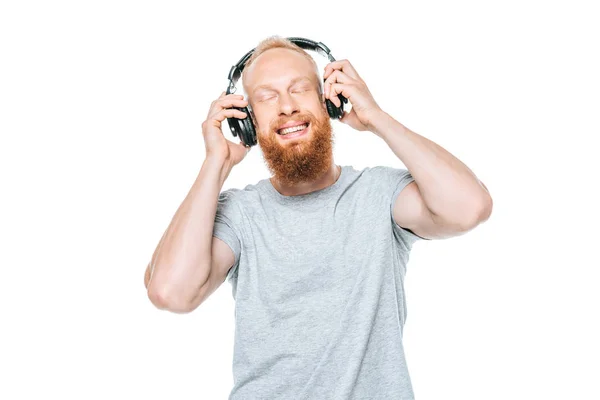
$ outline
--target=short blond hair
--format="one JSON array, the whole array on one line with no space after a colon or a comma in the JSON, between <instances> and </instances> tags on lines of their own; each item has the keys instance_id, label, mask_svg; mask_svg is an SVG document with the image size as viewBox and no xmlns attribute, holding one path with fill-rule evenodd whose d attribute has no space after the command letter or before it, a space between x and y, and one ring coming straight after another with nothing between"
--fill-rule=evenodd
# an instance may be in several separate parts
<instances>
[{"instance_id":1,"label":"short blond hair","mask_svg":"<svg viewBox=\"0 0 600 400\"><path fill-rule=\"evenodd\" d=\"M278 35L274 35L264 39L256 46L254 51L244 65L241 77L244 91L246 93L245 77L249 66L262 54L268 50L278 48L288 49L296 52L300 54L310 61L314 67L314 71L317 79L319 93L323 93L323 85L320 79L319 69L313 57L300 47L288 39Z\"/></svg>"}]
</instances>

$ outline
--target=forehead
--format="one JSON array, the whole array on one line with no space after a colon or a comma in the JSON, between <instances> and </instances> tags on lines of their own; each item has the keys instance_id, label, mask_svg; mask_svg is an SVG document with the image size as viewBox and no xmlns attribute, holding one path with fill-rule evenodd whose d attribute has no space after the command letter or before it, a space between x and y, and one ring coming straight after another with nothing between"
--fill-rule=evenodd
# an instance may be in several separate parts
<instances>
[{"instance_id":1,"label":"forehead","mask_svg":"<svg viewBox=\"0 0 600 400\"><path fill-rule=\"evenodd\" d=\"M277 48L271 49L261 54L248 68L245 83L250 93L260 88L271 87L282 87L294 81L302 82L307 79L313 83L316 72L315 64L309 59L298 53L288 49Z\"/></svg>"}]
</instances>

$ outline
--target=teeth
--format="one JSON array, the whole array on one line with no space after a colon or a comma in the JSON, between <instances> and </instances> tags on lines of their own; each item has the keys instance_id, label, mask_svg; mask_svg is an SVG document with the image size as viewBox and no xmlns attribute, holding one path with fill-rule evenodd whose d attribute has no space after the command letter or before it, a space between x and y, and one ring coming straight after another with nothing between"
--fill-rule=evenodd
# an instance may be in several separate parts
<instances>
[{"instance_id":1,"label":"teeth","mask_svg":"<svg viewBox=\"0 0 600 400\"><path fill-rule=\"evenodd\" d=\"M283 129L278 133L281 135L286 135L286 134L302 130L306 128L307 128L308 124L305 124L301 125L289 128Z\"/></svg>"}]
</instances>

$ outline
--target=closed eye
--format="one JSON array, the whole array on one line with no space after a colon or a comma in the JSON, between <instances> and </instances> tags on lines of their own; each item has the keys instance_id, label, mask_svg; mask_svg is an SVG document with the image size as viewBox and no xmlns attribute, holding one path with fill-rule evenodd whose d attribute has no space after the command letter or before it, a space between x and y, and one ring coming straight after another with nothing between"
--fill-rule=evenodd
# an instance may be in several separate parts
<instances>
[{"instance_id":1,"label":"closed eye","mask_svg":"<svg viewBox=\"0 0 600 400\"><path fill-rule=\"evenodd\" d=\"M309 88L305 87L301 87L301 88L294 89L293 92L296 93L303 93L309 91Z\"/></svg>"},{"instance_id":2,"label":"closed eye","mask_svg":"<svg viewBox=\"0 0 600 400\"><path fill-rule=\"evenodd\" d=\"M258 100L258 102L261 102L269 100L274 98L276 96L270 96L266 97L263 97Z\"/></svg>"}]
</instances>

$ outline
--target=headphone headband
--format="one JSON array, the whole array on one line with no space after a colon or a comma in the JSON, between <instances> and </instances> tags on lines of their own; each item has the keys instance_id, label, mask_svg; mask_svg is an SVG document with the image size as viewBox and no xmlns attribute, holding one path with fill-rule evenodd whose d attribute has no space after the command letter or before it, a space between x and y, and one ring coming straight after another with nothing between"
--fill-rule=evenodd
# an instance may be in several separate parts
<instances>
[{"instance_id":1,"label":"headphone headband","mask_svg":"<svg viewBox=\"0 0 600 400\"><path fill-rule=\"evenodd\" d=\"M227 117L227 121L234 136L238 136L243 144L248 147L256 145L258 142L256 131L252 119L252 115L249 111L249 107L232 107L247 114L246 118ZM299 37L288 37L287 39L301 48L307 50L312 50L328 58L331 62L335 61L328 47L322 43ZM226 93L228 95L235 92L235 84L240 78L246 63L255 50L253 49L247 53L230 69L228 77L229 83ZM337 106L329 99L324 100L328 115L333 119L340 119L344 114L344 104L349 101L339 93L337 96L340 102L341 106Z\"/></svg>"},{"instance_id":2,"label":"headphone headband","mask_svg":"<svg viewBox=\"0 0 600 400\"><path fill-rule=\"evenodd\" d=\"M318 53L328 58L330 62L336 61L330 50L325 44L308 39L299 37L288 37L287 39L293 43L306 50L310 50ZM246 63L256 49L254 48L248 52L233 66L231 68L228 75L228 79L230 82L226 94L232 94L231 89L234 89L236 83L240 78Z\"/></svg>"}]
</instances>

